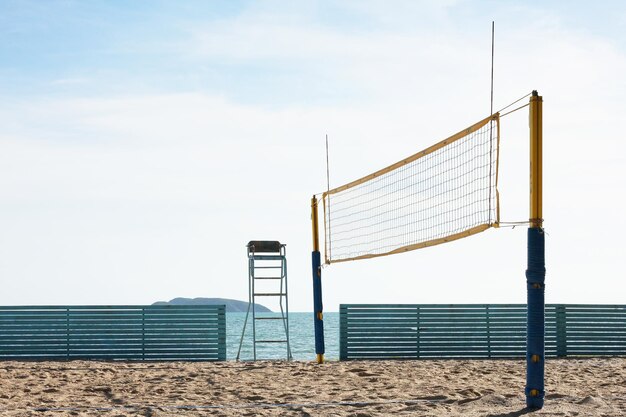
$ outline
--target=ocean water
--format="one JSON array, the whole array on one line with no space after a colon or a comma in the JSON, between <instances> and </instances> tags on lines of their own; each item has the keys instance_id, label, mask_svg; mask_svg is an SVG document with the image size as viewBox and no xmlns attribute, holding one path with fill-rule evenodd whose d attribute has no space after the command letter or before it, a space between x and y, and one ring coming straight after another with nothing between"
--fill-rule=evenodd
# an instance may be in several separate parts
<instances>
[{"instance_id":1,"label":"ocean water","mask_svg":"<svg viewBox=\"0 0 626 417\"><path fill-rule=\"evenodd\" d=\"M316 360L313 316L313 312L306 313L289 313L289 322L290 345L292 354L294 360L311 361ZM235 360L239 346L246 313L226 313L226 328L227 360ZM330 360L339 360L339 313L324 313L325 359ZM256 320L256 327L257 340L284 340L286 336L282 320ZM286 343L273 343L263 344L257 343L257 359L287 359ZM253 360L252 314L249 315L246 331L243 341L240 360ZM280 313L257 313L257 317L280 317Z\"/></svg>"}]
</instances>

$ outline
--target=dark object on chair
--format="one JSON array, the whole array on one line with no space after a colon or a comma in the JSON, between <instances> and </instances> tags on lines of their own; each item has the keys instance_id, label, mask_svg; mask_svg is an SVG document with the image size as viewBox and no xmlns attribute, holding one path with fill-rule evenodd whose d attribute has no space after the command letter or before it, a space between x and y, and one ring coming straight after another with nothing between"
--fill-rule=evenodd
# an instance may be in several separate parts
<instances>
[{"instance_id":1,"label":"dark object on chair","mask_svg":"<svg viewBox=\"0 0 626 417\"><path fill-rule=\"evenodd\" d=\"M281 251L282 244L278 241L250 241L247 246L250 252L255 253L277 253Z\"/></svg>"}]
</instances>

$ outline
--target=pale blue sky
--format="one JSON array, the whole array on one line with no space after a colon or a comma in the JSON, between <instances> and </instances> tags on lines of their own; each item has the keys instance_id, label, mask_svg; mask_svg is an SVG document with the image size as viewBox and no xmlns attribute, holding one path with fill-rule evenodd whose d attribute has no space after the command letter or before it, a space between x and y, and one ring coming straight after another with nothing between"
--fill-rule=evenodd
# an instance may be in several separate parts
<instances>
[{"instance_id":1,"label":"pale blue sky","mask_svg":"<svg viewBox=\"0 0 626 417\"><path fill-rule=\"evenodd\" d=\"M377 2L338 2L310 1L306 2L196 1L175 2L169 1L141 2L109 1L5 1L0 4L0 28L3 40L0 44L2 92L11 96L105 95L135 93L203 92L225 96L235 101L277 106L309 101L334 102L362 97L367 92L344 80L333 65L326 65L323 49L332 49L332 45L325 45L315 54L306 52L307 44L303 44L301 54L287 48L297 46L281 38L296 28L338 36L371 38L390 34L400 36L418 35L435 39L442 34L482 42L490 19L497 19L499 35L511 27L519 30L521 22L526 22L530 30L535 26L573 28L579 33L610 39L623 48L626 19L623 5L620 1L595 2L591 8L588 2L480 2L458 1L437 2L401 1L388 5ZM238 40L234 28L253 31L272 27L276 32L257 31L257 42L268 47L273 43L277 53L247 50L240 42L253 35L244 32ZM231 46L243 47L243 51L227 50ZM210 44L203 54L202 43Z\"/></svg>"},{"instance_id":2,"label":"pale blue sky","mask_svg":"<svg viewBox=\"0 0 626 417\"><path fill-rule=\"evenodd\" d=\"M623 2L567 2L371 1L183 1L128 2L124 1L0 1L0 253L1 304L140 304L181 296L212 296L244 299L248 295L244 244L251 239L278 239L288 244L293 310L311 310L309 197L325 188L324 134L331 137L331 186L336 186L414 153L484 117L489 109L489 65L491 20L496 20L496 109L536 88L545 96L546 226L548 233L548 302L626 302L623 279L626 196L626 150L619 123L626 111L626 7ZM336 310L340 302L524 302L525 232L520 229L495 230L452 244L384 259L326 267L323 291L327 310ZM527 218L527 114L521 112L502 121L502 218L513 221Z\"/></svg>"}]
</instances>

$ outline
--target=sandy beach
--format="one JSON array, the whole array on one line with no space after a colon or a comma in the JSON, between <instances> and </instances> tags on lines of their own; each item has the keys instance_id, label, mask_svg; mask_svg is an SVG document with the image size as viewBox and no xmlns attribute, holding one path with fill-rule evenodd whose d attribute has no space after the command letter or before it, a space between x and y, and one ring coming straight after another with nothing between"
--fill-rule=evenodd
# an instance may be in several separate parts
<instances>
[{"instance_id":1,"label":"sandy beach","mask_svg":"<svg viewBox=\"0 0 626 417\"><path fill-rule=\"evenodd\" d=\"M436 416L454 415L473 416L519 416L523 415L560 416L626 416L626 357L582 359L549 360L546 367L546 404L543 410L531 412L525 409L523 390L525 375L524 362L517 360L468 360L352 362L331 362L320 365L310 362L284 362L278 361L199 363L121 363L80 361L62 362L4 362L0 364L0 415L5 416L240 416L374 416L397 415Z\"/></svg>"}]
</instances>

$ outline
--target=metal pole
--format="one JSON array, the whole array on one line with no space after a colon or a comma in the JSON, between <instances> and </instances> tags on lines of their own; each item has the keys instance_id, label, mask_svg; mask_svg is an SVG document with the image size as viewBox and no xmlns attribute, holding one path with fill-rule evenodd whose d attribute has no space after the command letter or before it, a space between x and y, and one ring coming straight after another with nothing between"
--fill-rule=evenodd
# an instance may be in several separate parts
<instances>
[{"instance_id":1,"label":"metal pole","mask_svg":"<svg viewBox=\"0 0 626 417\"><path fill-rule=\"evenodd\" d=\"M248 258L249 284L249 302L243 326L242 333L238 350L236 358L236 361L239 361L243 343L245 333L251 306L252 306L252 284L251 280L252 272L252 261L250 257L250 249L248 246L247 253Z\"/></svg>"},{"instance_id":2,"label":"metal pole","mask_svg":"<svg viewBox=\"0 0 626 417\"><path fill-rule=\"evenodd\" d=\"M281 257L282 255L281 264L281 288L280 292L283 293L282 288L282 283L284 278L285 309L287 314L283 314L283 322L285 329L287 344L287 360L293 360L292 355L290 347L289 326L289 320L288 293L287 270L286 251L286 247L284 244L281 248ZM282 311L282 295L281 298L281 313Z\"/></svg>"},{"instance_id":3,"label":"metal pole","mask_svg":"<svg viewBox=\"0 0 626 417\"><path fill-rule=\"evenodd\" d=\"M312 268L314 307L315 350L317 363L323 363L325 350L324 345L323 316L322 294L321 275L321 257L319 249L318 207L317 199L314 195L311 200L312 218L313 248L312 257Z\"/></svg>"},{"instance_id":4,"label":"metal pole","mask_svg":"<svg viewBox=\"0 0 626 417\"><path fill-rule=\"evenodd\" d=\"M542 205L542 97L538 95L537 91L533 91L530 100L530 224L528 231L528 264L526 272L527 286L527 374L525 391L527 408L542 408L544 404L545 334L545 237L543 228Z\"/></svg>"},{"instance_id":5,"label":"metal pole","mask_svg":"<svg viewBox=\"0 0 626 417\"><path fill-rule=\"evenodd\" d=\"M256 346L257 342L256 337L256 313L255 290L255 266L254 264L255 260L255 256L254 251L250 259L251 265L250 273L251 291L251 300L252 316L253 338L253 360L256 361L257 357L256 353L257 351Z\"/></svg>"}]
</instances>

